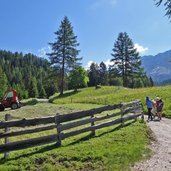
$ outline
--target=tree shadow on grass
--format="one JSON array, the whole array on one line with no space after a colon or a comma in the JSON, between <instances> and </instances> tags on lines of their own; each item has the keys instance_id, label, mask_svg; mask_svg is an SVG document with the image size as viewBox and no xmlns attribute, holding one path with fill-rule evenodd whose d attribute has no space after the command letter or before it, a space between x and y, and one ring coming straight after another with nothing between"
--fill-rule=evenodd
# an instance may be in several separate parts
<instances>
[{"instance_id":1,"label":"tree shadow on grass","mask_svg":"<svg viewBox=\"0 0 171 171\"><path fill-rule=\"evenodd\" d=\"M59 95L52 98L49 100L52 102L55 100L62 98L72 96L70 95L74 95L80 92L82 90L73 91L75 90L67 92L66 92L62 95L59 94Z\"/></svg>"}]
</instances>

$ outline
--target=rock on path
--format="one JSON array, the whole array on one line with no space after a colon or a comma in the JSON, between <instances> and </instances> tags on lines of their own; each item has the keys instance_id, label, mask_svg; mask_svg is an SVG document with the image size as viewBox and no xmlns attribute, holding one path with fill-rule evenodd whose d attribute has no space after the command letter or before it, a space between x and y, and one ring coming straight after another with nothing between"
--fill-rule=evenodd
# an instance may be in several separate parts
<instances>
[{"instance_id":1,"label":"rock on path","mask_svg":"<svg viewBox=\"0 0 171 171\"><path fill-rule=\"evenodd\" d=\"M155 136L157 141L156 142L152 142L151 148L154 154L150 159L140 163L136 164L132 169L132 171L171 171L171 119L164 118L163 117L161 121L151 121L147 123L148 125L151 129Z\"/></svg>"}]
</instances>

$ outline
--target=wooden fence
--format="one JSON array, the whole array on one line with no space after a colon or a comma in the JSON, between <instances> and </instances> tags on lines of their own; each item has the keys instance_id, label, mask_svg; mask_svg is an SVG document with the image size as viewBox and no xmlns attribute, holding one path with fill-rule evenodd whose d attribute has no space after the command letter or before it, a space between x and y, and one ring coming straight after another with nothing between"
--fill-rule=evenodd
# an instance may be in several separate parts
<instances>
[{"instance_id":1,"label":"wooden fence","mask_svg":"<svg viewBox=\"0 0 171 171\"><path fill-rule=\"evenodd\" d=\"M5 153L4 157L8 157L8 152L27 148L55 142L59 145L61 145L61 141L69 137L86 132L91 131L92 134L95 135L95 130L113 125L118 124L124 125L124 122L134 119L135 120L142 114L142 110L141 101L137 100L132 102L126 103L115 104L89 110L71 113L62 115L58 113L56 116L40 118L27 119L15 120L10 120L10 116L8 113L5 117L5 121L0 121L0 130L6 130L0 133L0 139L5 139L3 144L0 145L0 153ZM11 142L9 138L12 137L27 134L35 133L50 130L56 128L55 134L44 136ZM16 128L12 131L11 127L15 127ZM40 126L36 127L29 128L32 126ZM19 127L21 129L15 129Z\"/></svg>"}]
</instances>

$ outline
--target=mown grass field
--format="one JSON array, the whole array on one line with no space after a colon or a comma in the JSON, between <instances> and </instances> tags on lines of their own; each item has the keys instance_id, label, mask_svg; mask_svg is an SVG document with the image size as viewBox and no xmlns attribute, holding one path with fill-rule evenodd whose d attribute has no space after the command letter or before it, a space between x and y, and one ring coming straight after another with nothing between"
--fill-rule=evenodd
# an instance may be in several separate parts
<instances>
[{"instance_id":1,"label":"mown grass field","mask_svg":"<svg viewBox=\"0 0 171 171\"><path fill-rule=\"evenodd\" d=\"M150 142L149 138L149 130L146 125L140 121L136 121L123 127L117 125L101 129L96 131L96 136L92 137L89 132L72 137L62 141L62 146L57 148L55 144L51 144L13 152L10 153L9 159L6 160L2 159L3 155L0 155L0 171L67 171L77 171L81 170L84 171L88 170L105 171L105 170L116 171L130 170L130 167L136 162L144 159L150 156L150 151L147 146ZM77 111L95 108L105 105L131 101L137 99L141 99L143 103L146 95L155 98L155 96L161 96L165 103L164 111L170 111L167 102L169 102L169 95L167 100L167 93L169 94L171 87L160 87L145 89L127 89L120 87L103 87L99 89L92 88L82 89L76 94L71 91L64 94L64 97L60 97L54 96L50 98L55 104L38 104L25 106L16 110L10 110L10 109L0 113L0 120L3 120L6 113L10 113L13 119L24 118L29 118L45 116L51 116L57 113L64 114ZM45 133L39 133L39 136L53 133L57 130L52 130ZM15 140L25 138L21 136L14 139ZM36 135L29 135L30 138Z\"/></svg>"}]
</instances>

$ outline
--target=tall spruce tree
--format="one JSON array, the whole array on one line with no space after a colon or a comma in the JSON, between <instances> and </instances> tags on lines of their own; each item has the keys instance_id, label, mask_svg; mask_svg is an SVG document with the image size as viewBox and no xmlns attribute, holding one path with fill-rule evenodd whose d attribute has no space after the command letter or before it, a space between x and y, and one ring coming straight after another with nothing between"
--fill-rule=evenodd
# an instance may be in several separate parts
<instances>
[{"instance_id":1,"label":"tall spruce tree","mask_svg":"<svg viewBox=\"0 0 171 171\"><path fill-rule=\"evenodd\" d=\"M61 80L60 93L62 96L64 89L64 79L65 73L69 70L70 70L79 65L78 61L82 59L77 57L79 53L79 50L77 50L77 46L79 46L79 43L77 43L77 36L74 35L73 28L68 18L65 16L60 26L58 31L55 32L56 39L54 43L48 43L51 45L52 51L51 53L47 54L48 55L52 65L55 65L59 67L61 72Z\"/></svg>"},{"instance_id":2,"label":"tall spruce tree","mask_svg":"<svg viewBox=\"0 0 171 171\"><path fill-rule=\"evenodd\" d=\"M32 98L36 97L36 99L39 95L39 93L37 87L37 81L35 77L32 77L30 83L29 88L30 86L29 92L28 90L29 96L29 97L33 97Z\"/></svg>"},{"instance_id":3,"label":"tall spruce tree","mask_svg":"<svg viewBox=\"0 0 171 171\"><path fill-rule=\"evenodd\" d=\"M101 62L99 66L99 70L100 80L101 85L108 85L108 73L106 65L104 62Z\"/></svg>"},{"instance_id":4,"label":"tall spruce tree","mask_svg":"<svg viewBox=\"0 0 171 171\"><path fill-rule=\"evenodd\" d=\"M112 49L113 53L111 54L113 58L110 60L115 64L112 66L116 73L116 76L122 77L124 87L132 87L132 83L133 77L139 76L142 71L141 67L140 69L141 63L141 62L139 54L135 48L134 47L133 41L131 40L126 32L123 32L119 33L117 40L114 45L114 48Z\"/></svg>"}]
</instances>

